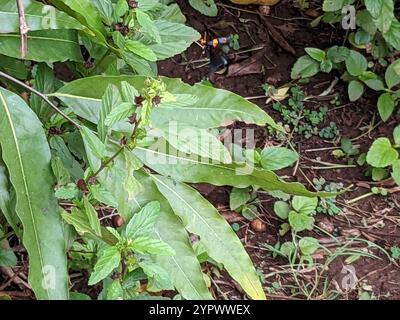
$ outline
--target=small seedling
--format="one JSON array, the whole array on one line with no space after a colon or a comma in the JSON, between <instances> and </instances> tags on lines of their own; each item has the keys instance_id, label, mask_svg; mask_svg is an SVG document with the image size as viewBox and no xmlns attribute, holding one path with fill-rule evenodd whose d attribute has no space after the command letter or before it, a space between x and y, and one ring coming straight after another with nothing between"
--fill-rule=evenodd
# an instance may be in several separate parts
<instances>
[{"instance_id":1,"label":"small seedling","mask_svg":"<svg viewBox=\"0 0 400 320\"><path fill-rule=\"evenodd\" d=\"M336 197L329 198L319 198L317 209L316 208L317 213L325 214L326 215L333 216L341 213L341 209L337 207L336 202ZM318 179L317 178L313 179L314 187L319 191L323 191L335 193L343 189L343 183L334 183L336 182L327 183L325 179L322 177Z\"/></svg>"},{"instance_id":2,"label":"small seedling","mask_svg":"<svg viewBox=\"0 0 400 320\"><path fill-rule=\"evenodd\" d=\"M331 122L329 126L320 130L318 127L325 121L328 110L327 106L322 106L315 110L307 109L304 104L305 96L299 87L295 86L290 89L290 96L287 106L278 101L274 102L272 107L281 114L283 124L292 127L292 131L303 136L307 139L315 135L319 135L323 138L328 139L334 139L338 133L338 130L335 123ZM264 90L266 91L266 95L270 96L276 94L274 88L270 86L263 86Z\"/></svg>"},{"instance_id":3,"label":"small seedling","mask_svg":"<svg viewBox=\"0 0 400 320\"><path fill-rule=\"evenodd\" d=\"M342 157L348 158L349 162L353 162L353 159L349 159L350 158L358 155L359 153L359 148L353 145L350 139L344 136L341 140L341 145L340 149L336 149L331 153L337 158L344 158Z\"/></svg>"},{"instance_id":4,"label":"small seedling","mask_svg":"<svg viewBox=\"0 0 400 320\"><path fill-rule=\"evenodd\" d=\"M294 196L292 200L290 206L287 202L281 201L275 202L274 207L274 211L278 217L283 220L287 220L289 222L282 225L280 234L284 235L285 231L291 229L296 232L300 232L306 230L312 230L314 226L314 218L311 216L315 215L316 210L318 203L318 198L313 198L298 196Z\"/></svg>"}]
</instances>

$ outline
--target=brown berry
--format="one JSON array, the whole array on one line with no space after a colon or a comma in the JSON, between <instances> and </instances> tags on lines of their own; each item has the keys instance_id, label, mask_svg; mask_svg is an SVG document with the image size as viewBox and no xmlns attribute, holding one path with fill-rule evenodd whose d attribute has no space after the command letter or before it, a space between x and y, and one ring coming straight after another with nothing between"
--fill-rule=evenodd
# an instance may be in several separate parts
<instances>
[{"instance_id":1,"label":"brown berry","mask_svg":"<svg viewBox=\"0 0 400 320\"><path fill-rule=\"evenodd\" d=\"M48 131L48 134L51 136L59 135L62 134L62 130L60 128L54 127L50 127Z\"/></svg>"},{"instance_id":2,"label":"brown berry","mask_svg":"<svg viewBox=\"0 0 400 320\"><path fill-rule=\"evenodd\" d=\"M91 69L93 66L94 65L92 61L90 60L89 60L84 63L84 67L87 69Z\"/></svg>"},{"instance_id":3,"label":"brown berry","mask_svg":"<svg viewBox=\"0 0 400 320\"><path fill-rule=\"evenodd\" d=\"M121 138L119 142L121 146L125 146L126 145L128 141L127 136L126 138L125 136Z\"/></svg>"},{"instance_id":4,"label":"brown berry","mask_svg":"<svg viewBox=\"0 0 400 320\"><path fill-rule=\"evenodd\" d=\"M118 215L114 215L112 219L112 223L115 228L117 228L121 227L124 223L125 222L122 216Z\"/></svg>"},{"instance_id":5,"label":"brown berry","mask_svg":"<svg viewBox=\"0 0 400 320\"><path fill-rule=\"evenodd\" d=\"M131 124L135 124L137 122L137 118L136 113L134 113L127 119L129 119L129 123Z\"/></svg>"},{"instance_id":6,"label":"brown berry","mask_svg":"<svg viewBox=\"0 0 400 320\"><path fill-rule=\"evenodd\" d=\"M90 177L88 181L89 184L93 185L97 184L97 179L94 175L93 177Z\"/></svg>"},{"instance_id":7,"label":"brown berry","mask_svg":"<svg viewBox=\"0 0 400 320\"><path fill-rule=\"evenodd\" d=\"M258 233L265 232L267 228L266 224L259 219L256 219L251 222L251 228L256 232L260 232Z\"/></svg>"},{"instance_id":8,"label":"brown berry","mask_svg":"<svg viewBox=\"0 0 400 320\"><path fill-rule=\"evenodd\" d=\"M128 0L128 6L133 9L134 9L139 7L138 2L135 0Z\"/></svg>"},{"instance_id":9,"label":"brown berry","mask_svg":"<svg viewBox=\"0 0 400 320\"><path fill-rule=\"evenodd\" d=\"M121 34L125 36L126 35L129 33L129 27L121 23L116 23L114 27L115 31L117 31L121 33Z\"/></svg>"},{"instance_id":10,"label":"brown berry","mask_svg":"<svg viewBox=\"0 0 400 320\"><path fill-rule=\"evenodd\" d=\"M87 191L88 189L87 190L87 185L85 181L86 180L80 179L76 182L76 185L79 189L83 191Z\"/></svg>"},{"instance_id":11,"label":"brown berry","mask_svg":"<svg viewBox=\"0 0 400 320\"><path fill-rule=\"evenodd\" d=\"M152 99L152 103L156 106L160 104L161 102L161 97L157 95L158 96L156 96Z\"/></svg>"},{"instance_id":12,"label":"brown berry","mask_svg":"<svg viewBox=\"0 0 400 320\"><path fill-rule=\"evenodd\" d=\"M137 105L141 105L143 103L144 99L142 96L139 96L135 97L135 104Z\"/></svg>"}]
</instances>

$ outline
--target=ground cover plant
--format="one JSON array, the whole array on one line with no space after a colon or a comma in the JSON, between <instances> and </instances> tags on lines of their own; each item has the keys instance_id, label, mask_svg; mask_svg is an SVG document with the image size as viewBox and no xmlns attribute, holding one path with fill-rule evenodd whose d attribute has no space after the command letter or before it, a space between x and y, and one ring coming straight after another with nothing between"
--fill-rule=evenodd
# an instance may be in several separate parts
<instances>
[{"instance_id":1,"label":"ground cover plant","mask_svg":"<svg viewBox=\"0 0 400 320\"><path fill-rule=\"evenodd\" d=\"M3 0L0 5L0 299L93 299L108 300L159 299L391 299L399 297L399 252L400 131L398 109L400 76L399 65L399 3L393 0L365 1L288 1L50 0Z\"/></svg>"}]
</instances>

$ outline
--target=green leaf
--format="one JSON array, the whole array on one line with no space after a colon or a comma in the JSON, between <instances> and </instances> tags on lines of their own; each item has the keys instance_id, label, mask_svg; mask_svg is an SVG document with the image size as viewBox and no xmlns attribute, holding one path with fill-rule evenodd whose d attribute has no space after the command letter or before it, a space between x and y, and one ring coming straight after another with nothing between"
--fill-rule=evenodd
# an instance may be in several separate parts
<instances>
[{"instance_id":1,"label":"green leaf","mask_svg":"<svg viewBox=\"0 0 400 320\"><path fill-rule=\"evenodd\" d=\"M395 146L398 147L400 146L400 125L399 125L397 126L396 126L393 132L394 142L395 142Z\"/></svg>"},{"instance_id":2,"label":"green leaf","mask_svg":"<svg viewBox=\"0 0 400 320\"><path fill-rule=\"evenodd\" d=\"M80 192L75 183L70 183L56 190L55 195L56 198L59 199L67 200L68 199L73 199L79 196L79 192Z\"/></svg>"},{"instance_id":3,"label":"green leaf","mask_svg":"<svg viewBox=\"0 0 400 320\"><path fill-rule=\"evenodd\" d=\"M290 225L292 229L296 232L300 232L306 230L312 230L314 226L314 218L302 213L298 213L294 211L289 212L288 220Z\"/></svg>"},{"instance_id":4,"label":"green leaf","mask_svg":"<svg viewBox=\"0 0 400 320\"><path fill-rule=\"evenodd\" d=\"M17 264L17 258L13 251L10 248L9 250L3 249L0 246L0 267L15 267Z\"/></svg>"},{"instance_id":5,"label":"green leaf","mask_svg":"<svg viewBox=\"0 0 400 320\"><path fill-rule=\"evenodd\" d=\"M81 130L81 134L84 142L86 152L87 152L89 159L90 164L93 170L98 170L99 165L99 161L101 160L105 157L106 153L106 148L105 146L95 134L95 133L86 127L82 126Z\"/></svg>"},{"instance_id":6,"label":"green leaf","mask_svg":"<svg viewBox=\"0 0 400 320\"><path fill-rule=\"evenodd\" d=\"M317 250L319 246L319 242L317 239L310 237L303 237L303 238L299 240L299 247L302 254L306 256L310 256Z\"/></svg>"},{"instance_id":7,"label":"green leaf","mask_svg":"<svg viewBox=\"0 0 400 320\"><path fill-rule=\"evenodd\" d=\"M53 190L54 178L51 171L50 163L51 155L41 123L33 112L20 97L0 87L0 142L3 159L8 169L10 180L16 192L16 212L22 222L24 231L23 242L29 256L29 282L33 289L37 299L68 299L68 280L63 227L56 199ZM49 283L46 277L49 273L54 276Z\"/></svg>"},{"instance_id":8,"label":"green leaf","mask_svg":"<svg viewBox=\"0 0 400 320\"><path fill-rule=\"evenodd\" d=\"M88 284L93 285L99 282L109 276L113 271L115 269L119 266L121 260L121 256L119 251L117 247L109 246L100 252L100 255L96 263L93 271L90 276Z\"/></svg>"},{"instance_id":9,"label":"green leaf","mask_svg":"<svg viewBox=\"0 0 400 320\"><path fill-rule=\"evenodd\" d=\"M218 138L207 130L185 125L185 124L170 123L167 127L161 127L162 134L167 141L176 149L184 153L198 155L206 159L210 159L224 163L232 163L232 159L228 150Z\"/></svg>"},{"instance_id":10,"label":"green leaf","mask_svg":"<svg viewBox=\"0 0 400 320\"><path fill-rule=\"evenodd\" d=\"M287 241L282 244L279 250L280 250L280 253L290 259L291 259L292 255L296 252L296 248L293 242L291 242Z\"/></svg>"},{"instance_id":11,"label":"green leaf","mask_svg":"<svg viewBox=\"0 0 400 320\"><path fill-rule=\"evenodd\" d=\"M372 168L371 176L373 181L380 181L388 177L388 173L386 169L382 168Z\"/></svg>"},{"instance_id":12,"label":"green leaf","mask_svg":"<svg viewBox=\"0 0 400 320\"><path fill-rule=\"evenodd\" d=\"M173 285L169 276L165 269L158 265L154 263L148 261L144 261L139 263L140 267L142 268L144 273L146 274L150 281L149 281L147 289L151 292L158 292L162 290L173 290Z\"/></svg>"},{"instance_id":13,"label":"green leaf","mask_svg":"<svg viewBox=\"0 0 400 320\"><path fill-rule=\"evenodd\" d=\"M291 78L293 79L306 78L311 77L317 74L320 70L320 66L318 62L309 56L307 55L308 56L303 56L298 59L294 65L291 72Z\"/></svg>"},{"instance_id":14,"label":"green leaf","mask_svg":"<svg viewBox=\"0 0 400 320\"><path fill-rule=\"evenodd\" d=\"M316 197L311 198L311 197L298 196L294 196L292 201L292 205L293 209L300 213L308 215L314 212L316 209L318 202L318 198Z\"/></svg>"},{"instance_id":15,"label":"green leaf","mask_svg":"<svg viewBox=\"0 0 400 320\"><path fill-rule=\"evenodd\" d=\"M320 67L321 71L327 73L331 72L332 68L333 68L333 64L331 60L325 60L320 63Z\"/></svg>"},{"instance_id":16,"label":"green leaf","mask_svg":"<svg viewBox=\"0 0 400 320\"><path fill-rule=\"evenodd\" d=\"M124 294L123 289L121 285L121 283L119 279L116 279L115 281L114 279L107 289L107 300L123 300Z\"/></svg>"},{"instance_id":17,"label":"green leaf","mask_svg":"<svg viewBox=\"0 0 400 320\"><path fill-rule=\"evenodd\" d=\"M112 0L92 0L93 7L94 6L95 6L101 16L104 23L110 26L112 25L113 21L113 7Z\"/></svg>"},{"instance_id":18,"label":"green leaf","mask_svg":"<svg viewBox=\"0 0 400 320\"><path fill-rule=\"evenodd\" d=\"M126 14L129 10L128 2L123 0L118 0L115 6L114 12L115 16L115 20L118 20L118 18Z\"/></svg>"},{"instance_id":19,"label":"green leaf","mask_svg":"<svg viewBox=\"0 0 400 320\"><path fill-rule=\"evenodd\" d=\"M180 293L186 299L213 299L207 288L201 271L200 264L189 240L188 235L179 218L175 215L167 201L159 192L151 177L144 173L136 171L134 176L140 181L144 188L144 192L135 200L131 207L134 212L139 210L149 202L156 200L160 203L161 209L160 216L157 221L154 233L154 237L170 245L177 253L173 256L155 256L154 261L166 270L174 285ZM116 183L121 183L117 180Z\"/></svg>"},{"instance_id":20,"label":"green leaf","mask_svg":"<svg viewBox=\"0 0 400 320\"><path fill-rule=\"evenodd\" d=\"M37 31L29 32L27 38L28 53L24 59L42 62L54 62L61 61L61 62L69 60L79 62L83 61L80 51L79 40L78 42L77 32L73 30L49 30L45 31ZM0 53L15 58L21 58L20 46L21 42L19 34L4 34L0 33Z\"/></svg>"},{"instance_id":21,"label":"green leaf","mask_svg":"<svg viewBox=\"0 0 400 320\"><path fill-rule=\"evenodd\" d=\"M135 110L135 108L131 102L123 102L111 110L111 111L107 116L104 122L107 127L111 127L115 124L125 119L125 120L131 115L132 115Z\"/></svg>"},{"instance_id":22,"label":"green leaf","mask_svg":"<svg viewBox=\"0 0 400 320\"><path fill-rule=\"evenodd\" d=\"M20 222L18 217L15 211L15 192L11 188L9 181L7 169L2 159L1 154L1 148L0 150L0 211L4 216L9 224L16 233L19 238L22 238L22 234L20 228L17 226Z\"/></svg>"},{"instance_id":23,"label":"green leaf","mask_svg":"<svg viewBox=\"0 0 400 320\"><path fill-rule=\"evenodd\" d=\"M351 75L355 76L359 76L363 74L363 72L367 70L368 64L366 59L363 55L356 51L352 50L350 50L350 54L349 55L346 59L345 61L347 70Z\"/></svg>"},{"instance_id":24,"label":"green leaf","mask_svg":"<svg viewBox=\"0 0 400 320\"><path fill-rule=\"evenodd\" d=\"M133 241L130 246L133 251L138 253L145 254L145 253L159 255L174 255L175 253L174 249L173 249L166 243L162 241L157 239L153 239L149 237L143 236L139 237L136 237Z\"/></svg>"},{"instance_id":25,"label":"green leaf","mask_svg":"<svg viewBox=\"0 0 400 320\"><path fill-rule=\"evenodd\" d=\"M313 48L307 47L309 48L305 48L306 53L312 58L320 62L324 61L326 57L326 55L325 51L322 50L317 48Z\"/></svg>"},{"instance_id":26,"label":"green leaf","mask_svg":"<svg viewBox=\"0 0 400 320\"><path fill-rule=\"evenodd\" d=\"M153 62L151 62L140 57L128 51L123 51L122 53L122 57L127 64L138 74L149 77L153 77L157 76L157 65Z\"/></svg>"},{"instance_id":27,"label":"green leaf","mask_svg":"<svg viewBox=\"0 0 400 320\"><path fill-rule=\"evenodd\" d=\"M150 46L146 45L139 41L131 40L127 40L125 43L125 48L129 51L147 60L152 61L157 61L157 56L153 51Z\"/></svg>"},{"instance_id":28,"label":"green leaf","mask_svg":"<svg viewBox=\"0 0 400 320\"><path fill-rule=\"evenodd\" d=\"M88 218L89 224L91 228L97 236L101 237L101 227L96 210L95 209L89 201L87 197L84 197L83 200L85 211L86 214Z\"/></svg>"},{"instance_id":29,"label":"green leaf","mask_svg":"<svg viewBox=\"0 0 400 320\"><path fill-rule=\"evenodd\" d=\"M45 63L39 63L33 67L33 72L34 79L33 84L33 88L40 92L44 94L52 93L61 87L62 85L61 81L57 80L52 69ZM49 119L49 118L53 112L47 103L41 98L34 94L30 94L29 104L31 108L43 122Z\"/></svg>"},{"instance_id":30,"label":"green leaf","mask_svg":"<svg viewBox=\"0 0 400 320\"><path fill-rule=\"evenodd\" d=\"M247 188L233 188L230 194L230 210L235 210L244 205L250 200L250 196L249 189Z\"/></svg>"},{"instance_id":31,"label":"green leaf","mask_svg":"<svg viewBox=\"0 0 400 320\"><path fill-rule=\"evenodd\" d=\"M51 0L54 5L79 21L82 24L86 26L90 29L91 33L96 35L97 40L102 43L106 43L105 37L107 33L102 21L100 13L93 4L92 1L86 0Z\"/></svg>"},{"instance_id":32,"label":"green leaf","mask_svg":"<svg viewBox=\"0 0 400 320\"><path fill-rule=\"evenodd\" d=\"M57 183L59 185L65 185L69 183L71 179L71 177L68 171L64 166L62 161L60 157L56 156L53 156L51 160L51 167L55 177L56 177Z\"/></svg>"},{"instance_id":33,"label":"green leaf","mask_svg":"<svg viewBox=\"0 0 400 320\"><path fill-rule=\"evenodd\" d=\"M323 11L328 12L332 12L336 11L341 10L344 5L344 0L324 0L323 3Z\"/></svg>"},{"instance_id":34,"label":"green leaf","mask_svg":"<svg viewBox=\"0 0 400 320\"><path fill-rule=\"evenodd\" d=\"M400 22L396 19L394 19L391 24L390 28L387 32L383 34L383 36L387 43L388 43L392 46L397 50L400 50Z\"/></svg>"},{"instance_id":35,"label":"green leaf","mask_svg":"<svg viewBox=\"0 0 400 320\"><path fill-rule=\"evenodd\" d=\"M390 64L389 66L386 70L385 75L385 80L387 85L389 89L391 89L395 86L399 84L400 84L400 59L399 59Z\"/></svg>"},{"instance_id":36,"label":"green leaf","mask_svg":"<svg viewBox=\"0 0 400 320\"><path fill-rule=\"evenodd\" d=\"M400 187L400 159L397 159L392 165L392 176L397 185L399 185Z\"/></svg>"},{"instance_id":37,"label":"green leaf","mask_svg":"<svg viewBox=\"0 0 400 320\"><path fill-rule=\"evenodd\" d=\"M299 158L297 153L293 151L286 148L280 147L267 147L262 150L261 155L261 164L264 169L273 171L288 167L295 163Z\"/></svg>"},{"instance_id":38,"label":"green leaf","mask_svg":"<svg viewBox=\"0 0 400 320\"><path fill-rule=\"evenodd\" d=\"M142 167L142 163L134 154L127 150L124 150L123 155L124 153L126 172L125 170L126 176L123 182L123 187L127 194L127 200L130 201L134 199L136 195L140 193L143 189L140 183L132 173Z\"/></svg>"},{"instance_id":39,"label":"green leaf","mask_svg":"<svg viewBox=\"0 0 400 320\"><path fill-rule=\"evenodd\" d=\"M381 117L384 122L388 120L392 114L394 110L395 106L395 102L391 94L389 93L384 93L380 95L380 96L377 103L379 113Z\"/></svg>"},{"instance_id":40,"label":"green leaf","mask_svg":"<svg viewBox=\"0 0 400 320\"><path fill-rule=\"evenodd\" d=\"M151 19L149 15L144 12L140 10L135 10L136 16L137 19L141 27L142 27L140 31L146 34L147 34L158 43L161 43L161 38L158 30L156 26L154 21Z\"/></svg>"},{"instance_id":41,"label":"green leaf","mask_svg":"<svg viewBox=\"0 0 400 320\"><path fill-rule=\"evenodd\" d=\"M240 121L264 126L267 124L280 131L283 130L270 116L254 104L239 96L226 90L218 89L199 84L192 86L184 83L178 79L161 78L166 85L166 90L173 94L187 94L198 97L197 102L190 106L159 107L154 109L151 116L153 126L158 127L167 124L172 120L199 128L214 128L231 123L234 121ZM109 84L114 84L119 87L122 81L125 81L132 85L140 92L143 88L144 82L147 77L141 76L126 76L116 77L96 76L74 81L67 84L53 95L59 98L78 115L83 118L94 123L98 123L101 98L106 89Z\"/></svg>"},{"instance_id":42,"label":"green leaf","mask_svg":"<svg viewBox=\"0 0 400 320\"><path fill-rule=\"evenodd\" d=\"M121 84L121 92L124 102L128 102L133 103L135 102L135 97L139 96L140 95L139 93L134 86L130 85L128 82L124 81L122 81Z\"/></svg>"},{"instance_id":43,"label":"green leaf","mask_svg":"<svg viewBox=\"0 0 400 320\"><path fill-rule=\"evenodd\" d=\"M93 198L99 202L115 208L119 205L118 204L112 194L107 190L99 184L95 184L97 185L89 185L89 191Z\"/></svg>"},{"instance_id":44,"label":"green leaf","mask_svg":"<svg viewBox=\"0 0 400 320\"><path fill-rule=\"evenodd\" d=\"M81 235L87 236L96 240L101 240L111 245L115 245L118 239L118 238L113 235L110 231L103 227L101 227L101 238L95 233L90 224L88 219L88 215L77 208L73 208L70 214L64 211L61 215L65 222L73 226L77 232Z\"/></svg>"},{"instance_id":45,"label":"green leaf","mask_svg":"<svg viewBox=\"0 0 400 320\"><path fill-rule=\"evenodd\" d=\"M83 178L84 173L82 168L80 164L74 157L69 150L69 149L63 139L59 136L54 136L50 138L50 145L52 153L55 156L60 158L64 167L68 170L69 174L76 180ZM82 141L80 138L79 145ZM69 146L71 149L71 145L69 142Z\"/></svg>"},{"instance_id":46,"label":"green leaf","mask_svg":"<svg viewBox=\"0 0 400 320\"><path fill-rule=\"evenodd\" d=\"M327 55L328 59L337 64L338 63L344 62L350 54L350 50L346 47L338 46L334 46L329 49L328 48Z\"/></svg>"},{"instance_id":47,"label":"green leaf","mask_svg":"<svg viewBox=\"0 0 400 320\"><path fill-rule=\"evenodd\" d=\"M256 168L243 164L219 164L203 162L180 155L169 146L169 154L164 151L152 150L139 147L135 148L134 153L148 166L157 172L165 176L169 176L178 181L192 183L210 183L218 186L227 185L240 188L244 188L253 185L257 185L268 191L280 190L286 193L313 197L318 194L308 191L305 187L299 183L289 183L282 181L277 175L271 171ZM319 196L326 196L329 194L318 193Z\"/></svg>"},{"instance_id":48,"label":"green leaf","mask_svg":"<svg viewBox=\"0 0 400 320\"><path fill-rule=\"evenodd\" d=\"M157 201L152 201L147 204L137 213L132 217L127 226L125 232L126 237L133 239L150 235L153 233L155 224L160 215L160 203Z\"/></svg>"},{"instance_id":49,"label":"green leaf","mask_svg":"<svg viewBox=\"0 0 400 320\"><path fill-rule=\"evenodd\" d=\"M158 60L163 60L174 56L186 50L193 42L198 40L202 36L194 29L184 25L185 24L157 20L159 21L155 21L155 25L158 30L159 34L161 38L161 43L157 43L149 45L149 47L156 55Z\"/></svg>"},{"instance_id":50,"label":"green leaf","mask_svg":"<svg viewBox=\"0 0 400 320\"><path fill-rule=\"evenodd\" d=\"M367 163L375 167L379 168L383 168L393 164L397 160L399 156L398 152L393 148L391 143L389 139L385 137L382 137L375 140L369 150L367 154Z\"/></svg>"},{"instance_id":51,"label":"green leaf","mask_svg":"<svg viewBox=\"0 0 400 320\"><path fill-rule=\"evenodd\" d=\"M394 19L394 4L393 0L377 0L378 4L379 2L381 3L380 12L375 12L379 8L375 8L372 10L370 10L372 7L369 8L367 7L373 17L375 18L374 21L379 30L384 34L387 33L391 26L392 22ZM371 0L366 1L370 3Z\"/></svg>"},{"instance_id":52,"label":"green leaf","mask_svg":"<svg viewBox=\"0 0 400 320\"><path fill-rule=\"evenodd\" d=\"M373 35L376 33L377 29L372 16L368 10L359 10L358 12L357 10L356 21L357 25L361 27L364 31L371 35Z\"/></svg>"},{"instance_id":53,"label":"green leaf","mask_svg":"<svg viewBox=\"0 0 400 320\"><path fill-rule=\"evenodd\" d=\"M199 235L202 243L206 249L209 256L218 262L223 264L225 268L234 279L238 282L251 298L256 299L265 299L265 295L260 282L253 265L250 259L236 235L230 226L214 207L194 189L182 183L174 183L171 179L156 175L151 175L161 193L166 197L174 211L180 218L189 232Z\"/></svg>"},{"instance_id":54,"label":"green leaf","mask_svg":"<svg viewBox=\"0 0 400 320\"><path fill-rule=\"evenodd\" d=\"M369 79L364 81L364 83L370 88L376 91L383 91L385 88L385 86L382 80L378 79Z\"/></svg>"},{"instance_id":55,"label":"green leaf","mask_svg":"<svg viewBox=\"0 0 400 320\"><path fill-rule=\"evenodd\" d=\"M110 84L107 87L101 100L101 107L99 115L99 120L97 125L99 138L99 139L105 143L108 132L110 126L105 123L106 119L114 108L122 103L122 99L118 89L115 85Z\"/></svg>"},{"instance_id":56,"label":"green leaf","mask_svg":"<svg viewBox=\"0 0 400 320\"><path fill-rule=\"evenodd\" d=\"M25 64L21 61L4 55L0 55L0 68L8 74L16 78L21 80L25 80L27 78L28 74L27 68Z\"/></svg>"},{"instance_id":57,"label":"green leaf","mask_svg":"<svg viewBox=\"0 0 400 320\"><path fill-rule=\"evenodd\" d=\"M362 95L364 91L364 85L360 82L356 80L352 80L349 84L348 89L348 93L350 101L357 101Z\"/></svg>"},{"instance_id":58,"label":"green leaf","mask_svg":"<svg viewBox=\"0 0 400 320\"><path fill-rule=\"evenodd\" d=\"M274 211L278 217L284 220L286 220L288 217L290 211L291 211L290 207L287 202L281 201L276 201L274 205Z\"/></svg>"},{"instance_id":59,"label":"green leaf","mask_svg":"<svg viewBox=\"0 0 400 320\"><path fill-rule=\"evenodd\" d=\"M367 9L375 19L376 18L380 15L382 9L383 3L386 0L364 0L365 5ZM388 0L390 1L392 0Z\"/></svg>"},{"instance_id":60,"label":"green leaf","mask_svg":"<svg viewBox=\"0 0 400 320\"><path fill-rule=\"evenodd\" d=\"M189 4L195 9L201 13L207 16L213 17L217 16L218 12L218 9L214 1L215 0L189 0Z\"/></svg>"},{"instance_id":61,"label":"green leaf","mask_svg":"<svg viewBox=\"0 0 400 320\"><path fill-rule=\"evenodd\" d=\"M45 5L36 1L24 0L24 10L26 22L29 29L31 31L50 29L76 29L80 30L84 28L78 21L64 13L49 5ZM17 2L13 0L2 0L0 4L0 33L19 33L20 24L17 6Z\"/></svg>"}]
</instances>

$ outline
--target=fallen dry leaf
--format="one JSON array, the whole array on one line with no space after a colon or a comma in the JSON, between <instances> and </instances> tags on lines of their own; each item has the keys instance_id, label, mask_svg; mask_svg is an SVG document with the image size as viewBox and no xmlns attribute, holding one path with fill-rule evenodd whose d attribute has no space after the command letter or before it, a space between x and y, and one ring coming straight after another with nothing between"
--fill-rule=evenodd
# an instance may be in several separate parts
<instances>
[{"instance_id":1,"label":"fallen dry leaf","mask_svg":"<svg viewBox=\"0 0 400 320\"><path fill-rule=\"evenodd\" d=\"M229 66L229 69L227 74L226 77L235 77L253 74L260 74L262 71L262 60L266 50L262 50L249 58L239 63L236 63Z\"/></svg>"}]
</instances>

